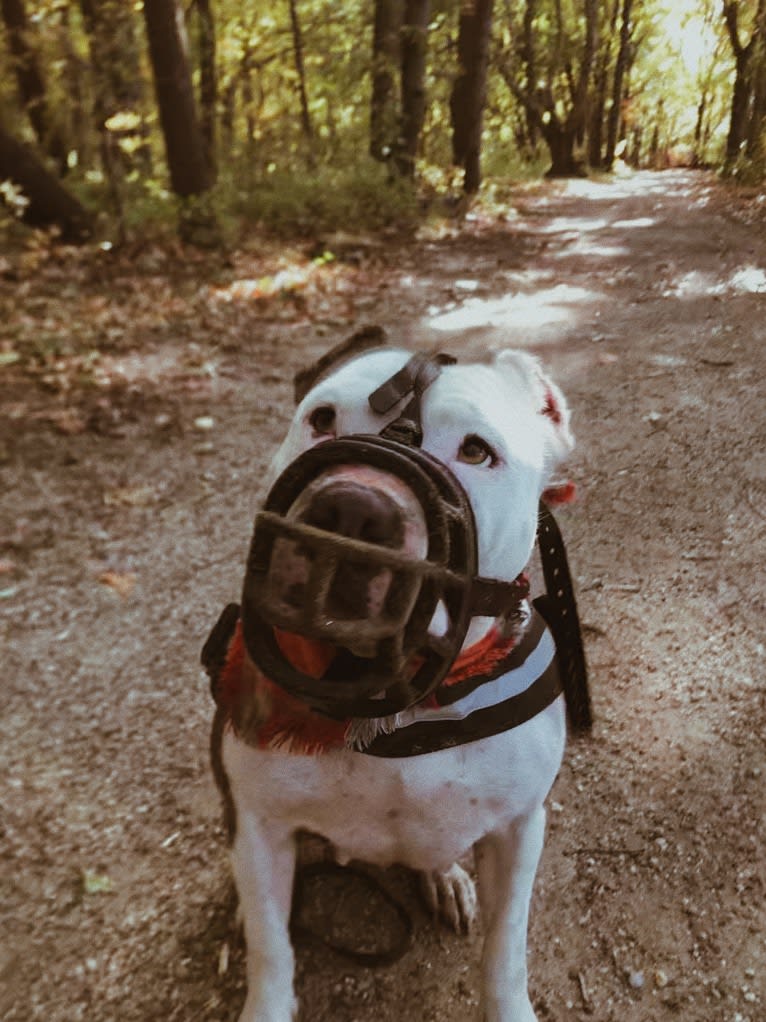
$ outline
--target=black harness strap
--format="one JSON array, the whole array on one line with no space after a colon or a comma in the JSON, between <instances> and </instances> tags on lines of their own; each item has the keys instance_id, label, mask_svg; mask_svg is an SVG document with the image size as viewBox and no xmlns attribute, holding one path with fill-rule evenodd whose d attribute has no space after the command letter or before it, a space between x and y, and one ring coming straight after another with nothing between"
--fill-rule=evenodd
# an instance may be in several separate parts
<instances>
[{"instance_id":1,"label":"black harness strap","mask_svg":"<svg viewBox=\"0 0 766 1022\"><path fill-rule=\"evenodd\" d=\"M538 545L546 590L546 594L537 598L534 602L536 608L546 620L554 637L570 723L574 731L587 731L592 727L593 719L587 679L587 669L574 589L563 539L552 512L542 501L539 507Z\"/></svg>"}]
</instances>

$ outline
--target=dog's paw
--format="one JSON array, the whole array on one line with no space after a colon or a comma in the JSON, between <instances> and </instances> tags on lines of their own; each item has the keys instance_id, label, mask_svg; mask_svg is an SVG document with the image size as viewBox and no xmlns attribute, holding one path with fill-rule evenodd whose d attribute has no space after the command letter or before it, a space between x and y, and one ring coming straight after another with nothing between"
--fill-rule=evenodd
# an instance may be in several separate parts
<instances>
[{"instance_id":1,"label":"dog's paw","mask_svg":"<svg viewBox=\"0 0 766 1022\"><path fill-rule=\"evenodd\" d=\"M421 893L429 910L457 933L466 934L470 933L476 924L478 913L478 901L474 881L460 865L454 864L445 872L425 872L420 874Z\"/></svg>"}]
</instances>

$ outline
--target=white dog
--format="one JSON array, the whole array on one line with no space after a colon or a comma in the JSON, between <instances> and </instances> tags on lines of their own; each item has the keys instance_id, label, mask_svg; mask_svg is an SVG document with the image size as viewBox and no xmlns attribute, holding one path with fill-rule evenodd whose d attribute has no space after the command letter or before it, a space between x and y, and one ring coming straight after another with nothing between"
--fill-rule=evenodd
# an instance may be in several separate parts
<instances>
[{"instance_id":1,"label":"white dog","mask_svg":"<svg viewBox=\"0 0 766 1022\"><path fill-rule=\"evenodd\" d=\"M383 866L398 863L425 873L435 889L457 885L456 899L470 916L470 880L453 864L473 848L484 934L481 1017L488 1022L536 1022L527 989L526 937L530 899L544 838L545 800L560 767L565 744L566 711L558 686L528 718L499 731L493 724L463 738L440 738L457 722L484 719L507 698L514 700L550 665L555 652L549 631L537 629L528 661L475 688L441 706L430 697L381 720L331 720L302 706L295 729L284 721L285 708L299 704L291 695L282 699L254 665L245 646L232 640L230 613L224 652L202 654L218 688L219 708L213 735L213 766L225 796L232 841L231 858L246 930L248 995L239 1022L289 1022L297 1011L293 988L294 957L288 931L298 830L309 830L331 840L341 862L354 858ZM573 447L565 398L530 355L503 350L488 364L443 364L418 392L421 448L449 470L467 494L474 516L479 575L509 584L520 577L531 556L538 523L538 504L555 468ZM303 397L271 468L272 482L303 452L340 436L377 434L398 417L412 395L393 393L394 405L383 413L372 409L369 397L407 365L411 352L381 347L326 370ZM384 494L376 500L406 525L392 543L403 556L421 557L429 526L424 514L409 506L406 488L378 469L340 469L342 493L349 482ZM502 635L504 654L524 642L536 616L523 599L510 624L487 612L471 618L459 662L467 664L489 635ZM426 746L400 744L409 727L419 734L437 734ZM444 609L440 602L428 626L434 636L445 630ZM221 695L220 674L235 677L235 697ZM376 740L396 739L392 752L374 751ZM254 697L248 709L242 709L243 691ZM366 604L381 603L371 587ZM359 656L370 655L362 641Z\"/></svg>"}]
</instances>

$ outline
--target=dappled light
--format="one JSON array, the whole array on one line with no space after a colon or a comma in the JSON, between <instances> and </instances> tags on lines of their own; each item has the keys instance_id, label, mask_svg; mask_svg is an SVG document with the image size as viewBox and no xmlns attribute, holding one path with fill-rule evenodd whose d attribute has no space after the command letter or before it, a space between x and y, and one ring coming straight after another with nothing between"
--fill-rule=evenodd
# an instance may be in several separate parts
<instances>
[{"instance_id":1,"label":"dappled light","mask_svg":"<svg viewBox=\"0 0 766 1022\"><path fill-rule=\"evenodd\" d=\"M640 217L630 220L616 220L610 225L616 229L635 229L652 227L657 223L656 218L650 217Z\"/></svg>"},{"instance_id":2,"label":"dappled light","mask_svg":"<svg viewBox=\"0 0 766 1022\"><path fill-rule=\"evenodd\" d=\"M752 266L745 266L737 269L724 279L714 273L705 273L695 270L684 274L673 280L663 292L665 296L691 297L697 295L755 294L766 293L766 270Z\"/></svg>"},{"instance_id":3,"label":"dappled light","mask_svg":"<svg viewBox=\"0 0 766 1022\"><path fill-rule=\"evenodd\" d=\"M587 289L561 284L552 288L540 290L530 294L516 293L493 299L471 298L453 308L431 310L424 324L438 332L463 332L486 327L498 328L506 332L510 343L522 343L525 336L529 336L531 331L558 324L567 324L575 319L581 307L597 300L599 295Z\"/></svg>"}]
</instances>

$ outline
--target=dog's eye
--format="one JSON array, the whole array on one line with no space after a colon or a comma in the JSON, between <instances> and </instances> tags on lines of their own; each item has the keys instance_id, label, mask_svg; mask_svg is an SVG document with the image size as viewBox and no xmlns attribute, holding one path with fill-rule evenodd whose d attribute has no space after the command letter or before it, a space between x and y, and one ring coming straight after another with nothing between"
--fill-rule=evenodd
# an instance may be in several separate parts
<instances>
[{"instance_id":1,"label":"dog's eye","mask_svg":"<svg viewBox=\"0 0 766 1022\"><path fill-rule=\"evenodd\" d=\"M322 435L333 434L335 429L336 413L334 408L330 405L321 405L312 411L308 420L311 427L315 435Z\"/></svg>"},{"instance_id":2,"label":"dog's eye","mask_svg":"<svg viewBox=\"0 0 766 1022\"><path fill-rule=\"evenodd\" d=\"M484 440L480 437L472 434L466 437L462 443L458 455L459 460L465 463L473 465L481 465L486 464L490 466L494 465L497 461L497 457L492 447Z\"/></svg>"}]
</instances>

